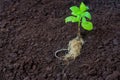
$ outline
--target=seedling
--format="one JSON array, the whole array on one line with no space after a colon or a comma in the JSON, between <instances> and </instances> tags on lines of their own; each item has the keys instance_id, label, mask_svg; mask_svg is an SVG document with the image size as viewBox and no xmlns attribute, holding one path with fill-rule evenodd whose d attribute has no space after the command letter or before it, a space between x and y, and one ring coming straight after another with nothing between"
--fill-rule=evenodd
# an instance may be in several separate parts
<instances>
[{"instance_id":1,"label":"seedling","mask_svg":"<svg viewBox=\"0 0 120 80\"><path fill-rule=\"evenodd\" d=\"M68 49L62 49L55 52L55 56L60 59L65 61L69 62L69 60L74 60L79 54L80 56L80 53L82 46L84 43L84 42L81 36L80 31L80 27L81 25L83 29L90 31L93 29L93 25L92 22L88 21L91 20L91 14L88 12L89 8L90 7L86 6L82 1L79 7L75 6L70 7L70 9L72 12L71 11L71 16L66 17L65 19L65 23L71 22L74 23L78 23L78 32L77 37L70 41L69 40ZM57 53L61 51L66 51L64 50L68 50L68 54L63 55L65 56L59 57L57 55Z\"/></svg>"},{"instance_id":2,"label":"seedling","mask_svg":"<svg viewBox=\"0 0 120 80\"><path fill-rule=\"evenodd\" d=\"M91 20L91 14L86 10L90 10L89 9L88 5L87 7L82 1L79 7L75 6L70 7L70 9L72 12L71 11L71 16L66 17L65 20L66 23L70 22L74 23L78 23L78 36L80 36L80 25L81 25L83 29L90 31L93 29L93 25L92 22L86 20Z\"/></svg>"}]
</instances>

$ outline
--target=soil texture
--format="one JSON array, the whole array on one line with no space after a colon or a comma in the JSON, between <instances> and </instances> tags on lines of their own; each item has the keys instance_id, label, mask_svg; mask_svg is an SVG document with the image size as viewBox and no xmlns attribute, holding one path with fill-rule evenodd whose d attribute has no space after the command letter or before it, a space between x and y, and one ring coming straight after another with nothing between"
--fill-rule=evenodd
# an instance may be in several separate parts
<instances>
[{"instance_id":1,"label":"soil texture","mask_svg":"<svg viewBox=\"0 0 120 80\"><path fill-rule=\"evenodd\" d=\"M120 80L120 0L0 0L0 80ZM70 13L69 7L75 5L79 6L81 1L85 1L83 2L90 7L90 11L92 15L92 21L94 25L94 30L89 32L87 31L81 30L81 33L85 42L83 46L81 51L81 55L73 62L71 62L69 66L62 65L60 60L54 57L54 52L62 48L67 48L68 42L76 37L77 31L77 24L69 23L65 24L64 20L68 15L69 17Z\"/></svg>"}]
</instances>

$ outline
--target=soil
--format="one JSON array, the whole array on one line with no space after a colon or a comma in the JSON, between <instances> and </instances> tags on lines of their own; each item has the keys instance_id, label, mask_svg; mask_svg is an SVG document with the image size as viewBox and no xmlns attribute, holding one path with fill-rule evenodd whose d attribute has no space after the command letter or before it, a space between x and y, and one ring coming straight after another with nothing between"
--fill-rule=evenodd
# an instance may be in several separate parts
<instances>
[{"instance_id":1,"label":"soil","mask_svg":"<svg viewBox=\"0 0 120 80\"><path fill-rule=\"evenodd\" d=\"M54 52L59 49L63 48L67 48L68 42L72 39L76 37L77 31L77 24L70 23L66 24L64 21L65 17L69 16L70 12L69 7L75 5L79 6L79 4L82 0L0 0L0 80L120 80L120 0L84 0L85 3L90 7L90 11L92 15L92 21L94 25L94 30L89 32L83 30L81 31L83 38L85 42L81 51L81 54L76 60L66 67L66 66L61 64L61 61L54 57ZM64 73L62 73L63 71L64 69Z\"/></svg>"}]
</instances>

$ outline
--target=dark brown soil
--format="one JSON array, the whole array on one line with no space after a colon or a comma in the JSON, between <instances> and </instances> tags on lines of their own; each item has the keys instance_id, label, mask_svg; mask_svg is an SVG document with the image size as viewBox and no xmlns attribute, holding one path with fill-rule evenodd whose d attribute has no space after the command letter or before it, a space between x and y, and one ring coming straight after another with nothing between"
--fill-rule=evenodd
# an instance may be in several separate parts
<instances>
[{"instance_id":1,"label":"dark brown soil","mask_svg":"<svg viewBox=\"0 0 120 80\"><path fill-rule=\"evenodd\" d=\"M54 52L59 49L63 48L67 48L68 41L76 37L77 29L77 25L72 23L64 24L64 18L70 14L69 7L73 5L79 6L79 3L83 0L0 0L0 80L120 80L120 0L84 0L85 3L90 7L90 11L93 17L92 21L94 25L94 31L89 32L82 30L82 35L85 41L84 45L81 52L82 54L73 62L66 68L63 64L62 66L60 61L54 57ZM64 69L64 75L62 72Z\"/></svg>"}]
</instances>

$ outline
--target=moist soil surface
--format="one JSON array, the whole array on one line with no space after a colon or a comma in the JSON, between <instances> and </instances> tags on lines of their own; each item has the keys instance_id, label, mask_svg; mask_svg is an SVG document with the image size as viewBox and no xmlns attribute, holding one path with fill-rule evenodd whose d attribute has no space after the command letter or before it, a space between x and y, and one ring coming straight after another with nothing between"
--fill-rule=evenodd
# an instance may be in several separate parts
<instances>
[{"instance_id":1,"label":"moist soil surface","mask_svg":"<svg viewBox=\"0 0 120 80\"><path fill-rule=\"evenodd\" d=\"M90 7L90 11L92 15L92 21L94 25L94 29L91 31L85 31L81 28L81 33L85 43L82 48L81 53L76 59L67 66L61 64L63 63L54 56L54 52L62 48L67 48L68 42L72 39L76 37L77 31L77 24L71 23L65 24L64 19L71 14L69 8L74 5L80 6L79 5L82 0L0 0L0 80L120 80L120 0L84 0L84 3Z\"/></svg>"}]
</instances>

